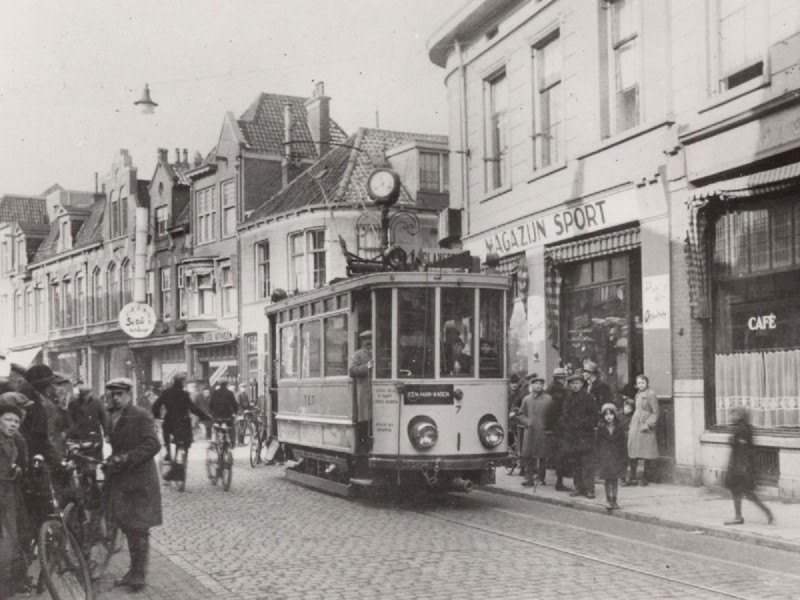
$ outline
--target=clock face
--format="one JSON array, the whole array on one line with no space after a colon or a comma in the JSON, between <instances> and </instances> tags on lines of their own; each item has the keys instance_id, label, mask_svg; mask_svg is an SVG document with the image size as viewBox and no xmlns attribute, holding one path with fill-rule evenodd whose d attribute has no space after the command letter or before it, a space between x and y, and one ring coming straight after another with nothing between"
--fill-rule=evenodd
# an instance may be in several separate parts
<instances>
[{"instance_id":1,"label":"clock face","mask_svg":"<svg viewBox=\"0 0 800 600\"><path fill-rule=\"evenodd\" d=\"M396 180L393 174L387 170L377 170L370 176L369 183L369 190L374 197L379 198L387 198L394 190L395 192Z\"/></svg>"}]
</instances>

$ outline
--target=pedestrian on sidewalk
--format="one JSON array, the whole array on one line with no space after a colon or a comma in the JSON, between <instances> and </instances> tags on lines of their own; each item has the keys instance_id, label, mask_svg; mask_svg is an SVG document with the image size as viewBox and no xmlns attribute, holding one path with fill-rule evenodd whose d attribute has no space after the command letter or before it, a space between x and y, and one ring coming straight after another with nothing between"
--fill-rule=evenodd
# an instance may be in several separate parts
<instances>
[{"instance_id":1,"label":"pedestrian on sidewalk","mask_svg":"<svg viewBox=\"0 0 800 600\"><path fill-rule=\"evenodd\" d=\"M753 436L748 413L744 407L738 406L733 409L733 419L734 431L731 438L731 451L729 464L725 479L725 485L731 492L733 500L735 515L733 519L724 522L725 525L738 525L744 523L742 512L742 496L746 497L753 502L764 512L768 524L772 523L774 518L771 511L755 493L755 474Z\"/></svg>"},{"instance_id":2,"label":"pedestrian on sidewalk","mask_svg":"<svg viewBox=\"0 0 800 600\"><path fill-rule=\"evenodd\" d=\"M110 510L113 518L127 538L130 560L130 569L123 577L114 581L114 586L126 586L136 592L146 586L146 576L149 553L149 529L162 524L162 510L160 486L158 471L154 458L161 449L152 415L132 403L133 382L126 378L116 378L105 384L112 402L110 439L112 451L109 461Z\"/></svg>"},{"instance_id":3,"label":"pedestrian on sidewalk","mask_svg":"<svg viewBox=\"0 0 800 600\"><path fill-rule=\"evenodd\" d=\"M21 482L22 473L27 468L27 444L18 429L25 415L15 398L17 392L8 392L0 395L0 599L11 598L16 592L27 592L27 562L24 548L28 536L27 529L27 517L22 495Z\"/></svg>"},{"instance_id":4,"label":"pedestrian on sidewalk","mask_svg":"<svg viewBox=\"0 0 800 600\"><path fill-rule=\"evenodd\" d=\"M545 485L546 463L548 454L546 425L553 402L552 398L544 392L545 379L534 375L529 379L531 391L522 401L517 419L524 429L521 454L525 464L525 478L522 485L527 487L536 485L536 481L541 484Z\"/></svg>"},{"instance_id":5,"label":"pedestrian on sidewalk","mask_svg":"<svg viewBox=\"0 0 800 600\"><path fill-rule=\"evenodd\" d=\"M624 463L626 456L624 431L617 419L617 410L614 404L606 403L601 408L602 417L597 427L594 456L596 460L597 475L605 482L606 509L610 511L619 508L617 500L620 465Z\"/></svg>"},{"instance_id":6,"label":"pedestrian on sidewalk","mask_svg":"<svg viewBox=\"0 0 800 600\"><path fill-rule=\"evenodd\" d=\"M562 459L562 442L558 424L563 410L564 400L568 391L566 383L567 375L566 369L562 367L554 368L551 385L545 390L554 401L549 415L548 434L551 439L551 457L555 464L556 478L556 491L572 491L569 487L564 485L562 477L570 475L566 470L566 463Z\"/></svg>"},{"instance_id":7,"label":"pedestrian on sidewalk","mask_svg":"<svg viewBox=\"0 0 800 600\"><path fill-rule=\"evenodd\" d=\"M573 497L584 496L591 499L595 498L594 489L594 461L592 456L594 447L595 427L597 420L597 411L594 405L594 399L584 390L584 380L582 374L575 373L567 379L570 390L566 396L562 413L559 423L559 430L562 436L562 455L573 469L573 478L575 490L569 494Z\"/></svg>"},{"instance_id":8,"label":"pedestrian on sidewalk","mask_svg":"<svg viewBox=\"0 0 800 600\"><path fill-rule=\"evenodd\" d=\"M624 453L624 459L620 466L620 473L619 477L621 486L626 487L631 486L631 480L636 474L628 475L629 461L628 449L627 451L630 426L635 407L635 403L633 399L628 397L623 396L622 410L617 412L617 419L624 433L625 444Z\"/></svg>"},{"instance_id":9,"label":"pedestrian on sidewalk","mask_svg":"<svg viewBox=\"0 0 800 600\"><path fill-rule=\"evenodd\" d=\"M645 374L641 374L636 377L637 394L635 400L635 410L632 417L628 437L628 451L631 473L630 485L647 486L652 479L652 462L659 457L656 433L656 427L659 415L658 400L655 392L649 385L649 379ZM638 459L642 459L644 463L642 480L637 480Z\"/></svg>"}]
</instances>

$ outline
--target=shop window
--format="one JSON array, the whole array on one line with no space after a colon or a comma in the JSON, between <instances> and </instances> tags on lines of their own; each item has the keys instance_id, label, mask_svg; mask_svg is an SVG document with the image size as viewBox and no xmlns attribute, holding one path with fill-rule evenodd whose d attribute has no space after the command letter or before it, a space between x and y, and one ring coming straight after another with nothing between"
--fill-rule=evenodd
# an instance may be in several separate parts
<instances>
[{"instance_id":1,"label":"shop window","mask_svg":"<svg viewBox=\"0 0 800 600\"><path fill-rule=\"evenodd\" d=\"M714 225L714 281L715 417L718 424L730 423L732 407L742 404L749 408L753 425L765 427L800 427L800 409L796 392L800 363L800 305L796 302L800 291L800 248L794 243L800 223L800 212L792 200L751 203L739 210L721 215Z\"/></svg>"},{"instance_id":2,"label":"shop window","mask_svg":"<svg viewBox=\"0 0 800 600\"><path fill-rule=\"evenodd\" d=\"M443 288L441 292L441 326L440 371L441 376L470 377L476 372L474 364L476 355L474 333L475 297L475 289L449 288Z\"/></svg>"},{"instance_id":3,"label":"shop window","mask_svg":"<svg viewBox=\"0 0 800 600\"><path fill-rule=\"evenodd\" d=\"M624 393L633 396L633 377L643 371L643 337L641 316L640 265L639 252L635 252L601 257L563 265L561 361L580 369L586 361L592 361L599 366L603 378L610 386L613 394Z\"/></svg>"},{"instance_id":4,"label":"shop window","mask_svg":"<svg viewBox=\"0 0 800 600\"><path fill-rule=\"evenodd\" d=\"M435 342L435 332L434 328L435 314L435 288L431 287L417 289L398 289L398 315L397 334L398 376L402 378L434 378Z\"/></svg>"},{"instance_id":5,"label":"shop window","mask_svg":"<svg viewBox=\"0 0 800 600\"><path fill-rule=\"evenodd\" d=\"M348 364L349 360L347 326L347 315L335 315L324 319L325 376L342 376L348 374Z\"/></svg>"},{"instance_id":6,"label":"shop window","mask_svg":"<svg viewBox=\"0 0 800 600\"><path fill-rule=\"evenodd\" d=\"M315 320L300 324L300 355L301 377L306 378L317 377L321 377L321 342L320 321Z\"/></svg>"}]
</instances>

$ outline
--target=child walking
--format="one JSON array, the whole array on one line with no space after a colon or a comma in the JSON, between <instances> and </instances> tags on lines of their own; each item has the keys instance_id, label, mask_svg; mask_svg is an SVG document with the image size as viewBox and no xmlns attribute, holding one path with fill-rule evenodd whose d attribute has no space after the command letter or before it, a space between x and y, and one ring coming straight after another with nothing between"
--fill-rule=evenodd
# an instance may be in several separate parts
<instances>
[{"instance_id":1,"label":"child walking","mask_svg":"<svg viewBox=\"0 0 800 600\"><path fill-rule=\"evenodd\" d=\"M626 458L626 436L623 428L617 420L616 407L611 403L606 403L601 408L602 418L598 425L595 446L595 455L597 463L597 472L600 478L605 480L606 507L608 511L619 509L617 498L620 466Z\"/></svg>"}]
</instances>

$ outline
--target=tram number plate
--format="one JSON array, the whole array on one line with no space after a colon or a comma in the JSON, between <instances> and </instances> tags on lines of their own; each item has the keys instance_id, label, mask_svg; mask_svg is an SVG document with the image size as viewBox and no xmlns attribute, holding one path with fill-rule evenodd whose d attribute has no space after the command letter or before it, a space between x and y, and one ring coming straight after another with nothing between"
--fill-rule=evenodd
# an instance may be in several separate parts
<instances>
[{"instance_id":1,"label":"tram number plate","mask_svg":"<svg viewBox=\"0 0 800 600\"><path fill-rule=\"evenodd\" d=\"M404 389L403 398L404 405L449 405L454 403L453 388L453 384L406 384Z\"/></svg>"}]
</instances>

